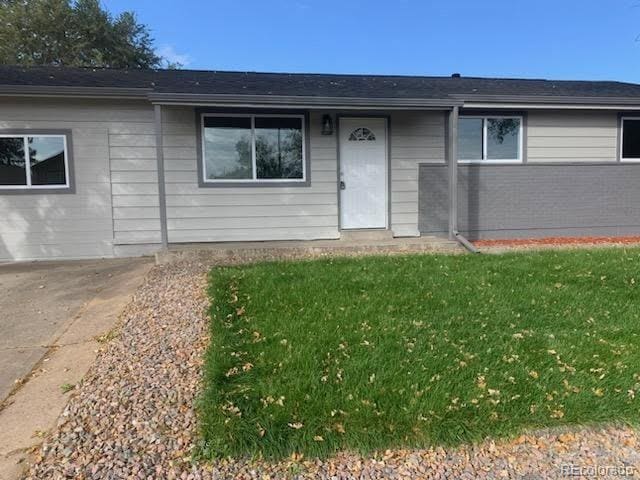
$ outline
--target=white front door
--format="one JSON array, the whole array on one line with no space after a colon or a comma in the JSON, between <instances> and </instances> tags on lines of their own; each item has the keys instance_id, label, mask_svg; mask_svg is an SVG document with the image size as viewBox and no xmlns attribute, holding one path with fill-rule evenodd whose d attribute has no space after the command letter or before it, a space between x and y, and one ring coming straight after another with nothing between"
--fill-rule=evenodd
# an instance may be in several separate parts
<instances>
[{"instance_id":1,"label":"white front door","mask_svg":"<svg viewBox=\"0 0 640 480\"><path fill-rule=\"evenodd\" d=\"M341 225L342 229L354 229L387 228L387 135L385 118L367 118L343 117L339 119L340 179L340 205Z\"/></svg>"}]
</instances>

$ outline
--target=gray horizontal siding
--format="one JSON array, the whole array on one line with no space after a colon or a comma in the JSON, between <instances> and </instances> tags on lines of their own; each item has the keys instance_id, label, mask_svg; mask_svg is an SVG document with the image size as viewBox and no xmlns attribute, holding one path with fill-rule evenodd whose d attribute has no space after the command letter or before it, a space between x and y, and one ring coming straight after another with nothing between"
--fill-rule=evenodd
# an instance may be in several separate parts
<instances>
[{"instance_id":1,"label":"gray horizontal siding","mask_svg":"<svg viewBox=\"0 0 640 480\"><path fill-rule=\"evenodd\" d=\"M443 163L445 159L444 148L444 126L445 116L443 112L431 111L433 112L396 112L392 114L390 127L391 157L391 190L390 194L391 208L391 228L395 236L419 236L418 225L418 171L420 163Z\"/></svg>"},{"instance_id":2,"label":"gray horizontal siding","mask_svg":"<svg viewBox=\"0 0 640 480\"><path fill-rule=\"evenodd\" d=\"M111 129L124 130L129 123L137 130L149 107L142 103L88 100L4 99L0 102L0 129L70 129L72 137L76 191L71 194L44 194L38 193L19 195L0 194L0 210L4 213L0 217L0 260L16 260L105 257L113 256L113 228L109 158L109 134Z\"/></svg>"},{"instance_id":3,"label":"gray horizontal siding","mask_svg":"<svg viewBox=\"0 0 640 480\"><path fill-rule=\"evenodd\" d=\"M142 117L133 122L121 124L109 130L109 149L113 202L114 241L116 245L147 244L160 243L160 214L159 209L157 164L155 142L155 127L152 107L147 107Z\"/></svg>"},{"instance_id":4,"label":"gray horizontal siding","mask_svg":"<svg viewBox=\"0 0 640 480\"><path fill-rule=\"evenodd\" d=\"M195 113L193 108L165 107L163 111L163 134L167 204L168 238L171 243L191 242L338 238L337 183L337 165L335 136L323 137L319 134L321 114L311 114L310 124L311 185L307 187L281 187L203 188L198 185L198 180L195 135ZM148 224L135 225L128 220L116 221L116 228L146 228Z\"/></svg>"},{"instance_id":5,"label":"gray horizontal siding","mask_svg":"<svg viewBox=\"0 0 640 480\"><path fill-rule=\"evenodd\" d=\"M254 200L254 203L250 205L240 205L236 202L233 206L234 208L230 210L229 205L201 206L167 206L167 215L175 219L197 219L220 218L232 218L236 217L247 218L258 217L263 218L300 217L302 208L305 217L332 216L335 214L335 204L326 203L326 204L319 203L299 205L301 204L288 205L278 204L276 210L273 205L257 205Z\"/></svg>"},{"instance_id":6,"label":"gray horizontal siding","mask_svg":"<svg viewBox=\"0 0 640 480\"><path fill-rule=\"evenodd\" d=\"M552 236L640 234L640 188L640 164L584 164L558 165L460 165L458 178L459 230L473 238L507 238ZM445 234L447 227L447 167L422 164L420 171L420 231L425 234Z\"/></svg>"},{"instance_id":7,"label":"gray horizontal siding","mask_svg":"<svg viewBox=\"0 0 640 480\"><path fill-rule=\"evenodd\" d=\"M265 193L264 190L259 193L240 193L233 195L167 195L167 204L168 208L177 207L198 207L203 208L235 206L240 207L246 206L277 207L282 206L296 208L309 205L322 205L335 206L336 201L336 197L333 192L323 193L312 193L302 196L295 194L269 193Z\"/></svg>"},{"instance_id":8,"label":"gray horizontal siding","mask_svg":"<svg viewBox=\"0 0 640 480\"><path fill-rule=\"evenodd\" d=\"M532 162L596 162L615 161L617 153L617 135L618 121L616 112L598 111L536 111L528 112L527 121L527 161Z\"/></svg>"}]
</instances>

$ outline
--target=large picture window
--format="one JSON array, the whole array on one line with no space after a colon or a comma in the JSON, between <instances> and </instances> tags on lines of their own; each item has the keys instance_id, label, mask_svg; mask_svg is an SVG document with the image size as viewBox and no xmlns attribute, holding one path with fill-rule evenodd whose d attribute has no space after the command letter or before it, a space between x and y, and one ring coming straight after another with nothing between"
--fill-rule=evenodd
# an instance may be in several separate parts
<instances>
[{"instance_id":1,"label":"large picture window","mask_svg":"<svg viewBox=\"0 0 640 480\"><path fill-rule=\"evenodd\" d=\"M304 115L248 115L242 114L232 115L202 114L202 145L203 181L207 183L262 182L304 182L306 177L305 164L305 148Z\"/></svg>"},{"instance_id":2,"label":"large picture window","mask_svg":"<svg viewBox=\"0 0 640 480\"><path fill-rule=\"evenodd\" d=\"M26 189L63 189L69 187L69 156L67 146L67 136L63 134L40 134L35 133L26 135L0 134L0 190L7 189L15 190Z\"/></svg>"},{"instance_id":3,"label":"large picture window","mask_svg":"<svg viewBox=\"0 0 640 480\"><path fill-rule=\"evenodd\" d=\"M458 127L458 160L465 162L522 162L522 117L516 116L460 116Z\"/></svg>"},{"instance_id":4,"label":"large picture window","mask_svg":"<svg viewBox=\"0 0 640 480\"><path fill-rule=\"evenodd\" d=\"M621 126L622 130L621 135L622 139L621 160L640 161L640 117L623 117L621 121Z\"/></svg>"}]
</instances>

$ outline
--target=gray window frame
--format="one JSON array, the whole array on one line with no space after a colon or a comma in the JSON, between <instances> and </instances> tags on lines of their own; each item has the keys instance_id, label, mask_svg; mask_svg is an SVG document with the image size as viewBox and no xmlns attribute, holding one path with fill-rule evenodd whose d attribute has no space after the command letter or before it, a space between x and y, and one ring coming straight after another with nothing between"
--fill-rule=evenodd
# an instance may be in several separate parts
<instances>
[{"instance_id":1,"label":"gray window frame","mask_svg":"<svg viewBox=\"0 0 640 480\"><path fill-rule=\"evenodd\" d=\"M527 163L527 111L516 111L466 110L460 113L459 119L468 118L475 118L483 120L482 136L483 146L483 159L456 159L457 163L462 164L477 164L481 165L486 164L494 165L497 164L514 165ZM494 119L496 118L516 118L520 120L519 139L518 151L519 155L519 159L493 159L485 158L487 147L487 142L486 133L487 129L486 124L487 119Z\"/></svg>"},{"instance_id":2,"label":"gray window frame","mask_svg":"<svg viewBox=\"0 0 640 480\"><path fill-rule=\"evenodd\" d=\"M55 194L76 194L75 183L73 151L72 133L72 129L0 129L0 134L4 137L14 136L18 137L57 136L62 136L65 140L65 157L67 180L66 186L51 186L47 185L43 186L18 186L20 185L12 186L0 185L0 195L32 195Z\"/></svg>"},{"instance_id":3,"label":"gray window frame","mask_svg":"<svg viewBox=\"0 0 640 480\"><path fill-rule=\"evenodd\" d=\"M235 109L231 110L223 109L195 108L196 122L196 140L198 184L199 188L244 188L251 187L256 188L309 187L311 183L310 136L309 111L291 110L259 110ZM299 180L283 179L229 180L205 180L203 146L203 120L206 116L253 117L259 116L266 117L301 117L303 134L303 166L304 178Z\"/></svg>"}]
</instances>

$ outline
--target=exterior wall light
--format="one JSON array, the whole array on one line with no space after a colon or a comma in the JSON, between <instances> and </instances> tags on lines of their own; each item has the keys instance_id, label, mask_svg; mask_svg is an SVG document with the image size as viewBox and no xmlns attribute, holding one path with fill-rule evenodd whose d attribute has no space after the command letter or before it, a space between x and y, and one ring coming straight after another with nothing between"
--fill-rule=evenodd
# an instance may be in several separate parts
<instances>
[{"instance_id":1,"label":"exterior wall light","mask_svg":"<svg viewBox=\"0 0 640 480\"><path fill-rule=\"evenodd\" d=\"M327 114L325 114L322 118L322 127L321 134L324 135L332 135L333 133L333 121L331 116Z\"/></svg>"}]
</instances>

